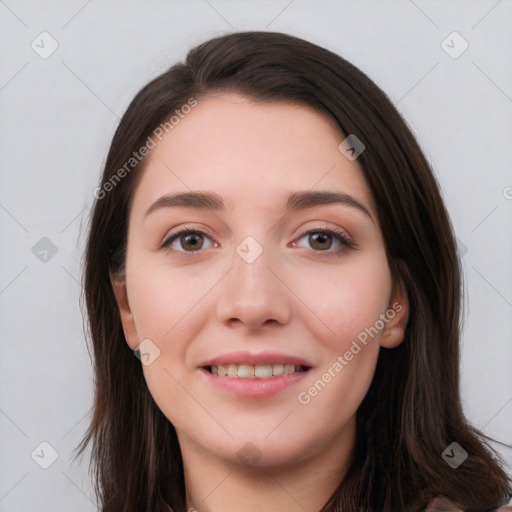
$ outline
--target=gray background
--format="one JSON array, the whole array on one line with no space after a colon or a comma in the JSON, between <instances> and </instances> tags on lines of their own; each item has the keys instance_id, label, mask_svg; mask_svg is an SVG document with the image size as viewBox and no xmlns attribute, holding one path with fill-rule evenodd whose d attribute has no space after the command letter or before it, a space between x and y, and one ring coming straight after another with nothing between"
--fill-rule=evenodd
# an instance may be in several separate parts
<instances>
[{"instance_id":1,"label":"gray background","mask_svg":"<svg viewBox=\"0 0 512 512\"><path fill-rule=\"evenodd\" d=\"M130 2L79 0L61 2L0 0L0 159L1 177L0 200L1 255L0 286L1 319L0 400L0 511L96 511L85 461L72 463L71 452L84 433L92 400L92 371L85 343L79 306L81 256L84 245L85 224L99 175L116 125L134 94L148 81L185 56L188 48L213 36L236 30L269 30L292 33L340 53L369 75L389 96L408 121L437 174L458 237L464 264L466 290L462 377L464 408L469 419L489 436L512 444L512 331L511 220L512 198L512 1L426 1L241 1L213 0ZM47 31L58 44L57 51L43 59L39 54L50 51L52 40L41 32ZM493 444L506 458L510 470L512 450ZM51 463L52 449L40 443L47 441L59 456L46 470L39 466ZM456 30L470 46L459 56L464 40L449 34Z\"/></svg>"}]
</instances>

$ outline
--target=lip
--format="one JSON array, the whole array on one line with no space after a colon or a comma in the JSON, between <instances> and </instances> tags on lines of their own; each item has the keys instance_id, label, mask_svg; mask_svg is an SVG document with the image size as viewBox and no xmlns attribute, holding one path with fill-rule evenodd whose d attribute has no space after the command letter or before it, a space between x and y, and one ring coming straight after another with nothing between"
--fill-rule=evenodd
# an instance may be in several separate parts
<instances>
[{"instance_id":1,"label":"lip","mask_svg":"<svg viewBox=\"0 0 512 512\"><path fill-rule=\"evenodd\" d=\"M305 366L311 369L313 366L311 363L304 359L281 352L271 351L265 351L254 353L243 351L234 351L225 353L207 360L200 365L200 369L206 366L214 366L232 364L240 365L241 364L256 365L271 364L292 364L296 366Z\"/></svg>"},{"instance_id":2,"label":"lip","mask_svg":"<svg viewBox=\"0 0 512 512\"><path fill-rule=\"evenodd\" d=\"M263 398L272 396L302 380L310 371L306 371L285 375L275 376L267 379L253 378L248 379L244 378L223 376L214 375L204 368L199 368L199 372L206 380L207 390L210 386L214 386L243 398Z\"/></svg>"}]
</instances>

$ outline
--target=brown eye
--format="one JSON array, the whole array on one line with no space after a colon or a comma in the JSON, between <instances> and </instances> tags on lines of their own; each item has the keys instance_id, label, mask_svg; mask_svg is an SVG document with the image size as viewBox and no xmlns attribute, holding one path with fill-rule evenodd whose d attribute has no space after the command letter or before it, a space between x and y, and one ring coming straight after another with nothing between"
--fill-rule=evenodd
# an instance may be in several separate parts
<instances>
[{"instance_id":1,"label":"brown eye","mask_svg":"<svg viewBox=\"0 0 512 512\"><path fill-rule=\"evenodd\" d=\"M326 228L324 229L317 229L306 232L299 238L302 239L307 238L307 241L310 248L314 250L313 252L320 253L325 252L329 254L338 253L343 253L350 249L356 249L355 245L347 236L344 232L331 228Z\"/></svg>"},{"instance_id":2,"label":"brown eye","mask_svg":"<svg viewBox=\"0 0 512 512\"><path fill-rule=\"evenodd\" d=\"M172 247L172 249L181 252L197 252L204 247L204 238L210 239L206 234L199 231L187 230L183 230L173 235L163 242L161 248L166 248L172 246L179 238L180 242L179 247Z\"/></svg>"},{"instance_id":3,"label":"brown eye","mask_svg":"<svg viewBox=\"0 0 512 512\"><path fill-rule=\"evenodd\" d=\"M195 234L190 234L180 237L181 241L181 247L186 250L196 250L201 248L203 244L203 240L201 238L202 235L193 233Z\"/></svg>"},{"instance_id":4,"label":"brown eye","mask_svg":"<svg viewBox=\"0 0 512 512\"><path fill-rule=\"evenodd\" d=\"M315 249L322 250L326 250L330 248L332 244L332 235L328 233L324 232L311 232L309 235L309 242L311 246Z\"/></svg>"}]
</instances>

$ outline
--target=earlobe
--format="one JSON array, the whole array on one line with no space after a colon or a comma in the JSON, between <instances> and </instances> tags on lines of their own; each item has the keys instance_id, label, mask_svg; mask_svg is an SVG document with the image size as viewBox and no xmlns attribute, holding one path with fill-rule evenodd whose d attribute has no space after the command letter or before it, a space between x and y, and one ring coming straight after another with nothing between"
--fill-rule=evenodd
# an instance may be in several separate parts
<instances>
[{"instance_id":1,"label":"earlobe","mask_svg":"<svg viewBox=\"0 0 512 512\"><path fill-rule=\"evenodd\" d=\"M389 319L382 332L380 338L380 345L385 348L395 348L401 344L405 337L405 332L409 317L409 304L407 292L402 282L394 284L392 296L388 308L387 315Z\"/></svg>"},{"instance_id":2,"label":"earlobe","mask_svg":"<svg viewBox=\"0 0 512 512\"><path fill-rule=\"evenodd\" d=\"M126 341L130 348L133 350L139 345L139 340L133 316L128 299L125 275L116 275L110 274L110 279L119 310L120 317Z\"/></svg>"},{"instance_id":3,"label":"earlobe","mask_svg":"<svg viewBox=\"0 0 512 512\"><path fill-rule=\"evenodd\" d=\"M400 345L403 341L405 336L405 328L397 326L395 327L386 327L381 335L380 341L380 345L385 348L395 348Z\"/></svg>"}]
</instances>

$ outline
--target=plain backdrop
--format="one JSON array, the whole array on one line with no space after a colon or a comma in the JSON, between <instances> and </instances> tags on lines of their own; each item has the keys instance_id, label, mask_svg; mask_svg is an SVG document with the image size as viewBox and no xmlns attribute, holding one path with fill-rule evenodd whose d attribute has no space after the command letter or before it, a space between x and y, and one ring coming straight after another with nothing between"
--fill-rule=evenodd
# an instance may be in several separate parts
<instances>
[{"instance_id":1,"label":"plain backdrop","mask_svg":"<svg viewBox=\"0 0 512 512\"><path fill-rule=\"evenodd\" d=\"M183 58L190 47L214 36L237 30L272 30L299 36L339 53L369 75L389 96L411 126L434 169L455 228L464 266L465 294L462 370L463 407L470 421L496 440L512 444L512 235L511 231L512 185L512 0L280 1L191 0L187 1L110 1L100 0L44 1L0 0L0 198L1 258L0 281L1 324L0 393L0 511L96 511L86 460L72 463L72 452L84 434L92 401L92 370L84 336L79 305L81 263L86 221L93 202L93 195L117 122L140 87ZM511 470L512 449L493 443L506 460Z\"/></svg>"}]
</instances>

